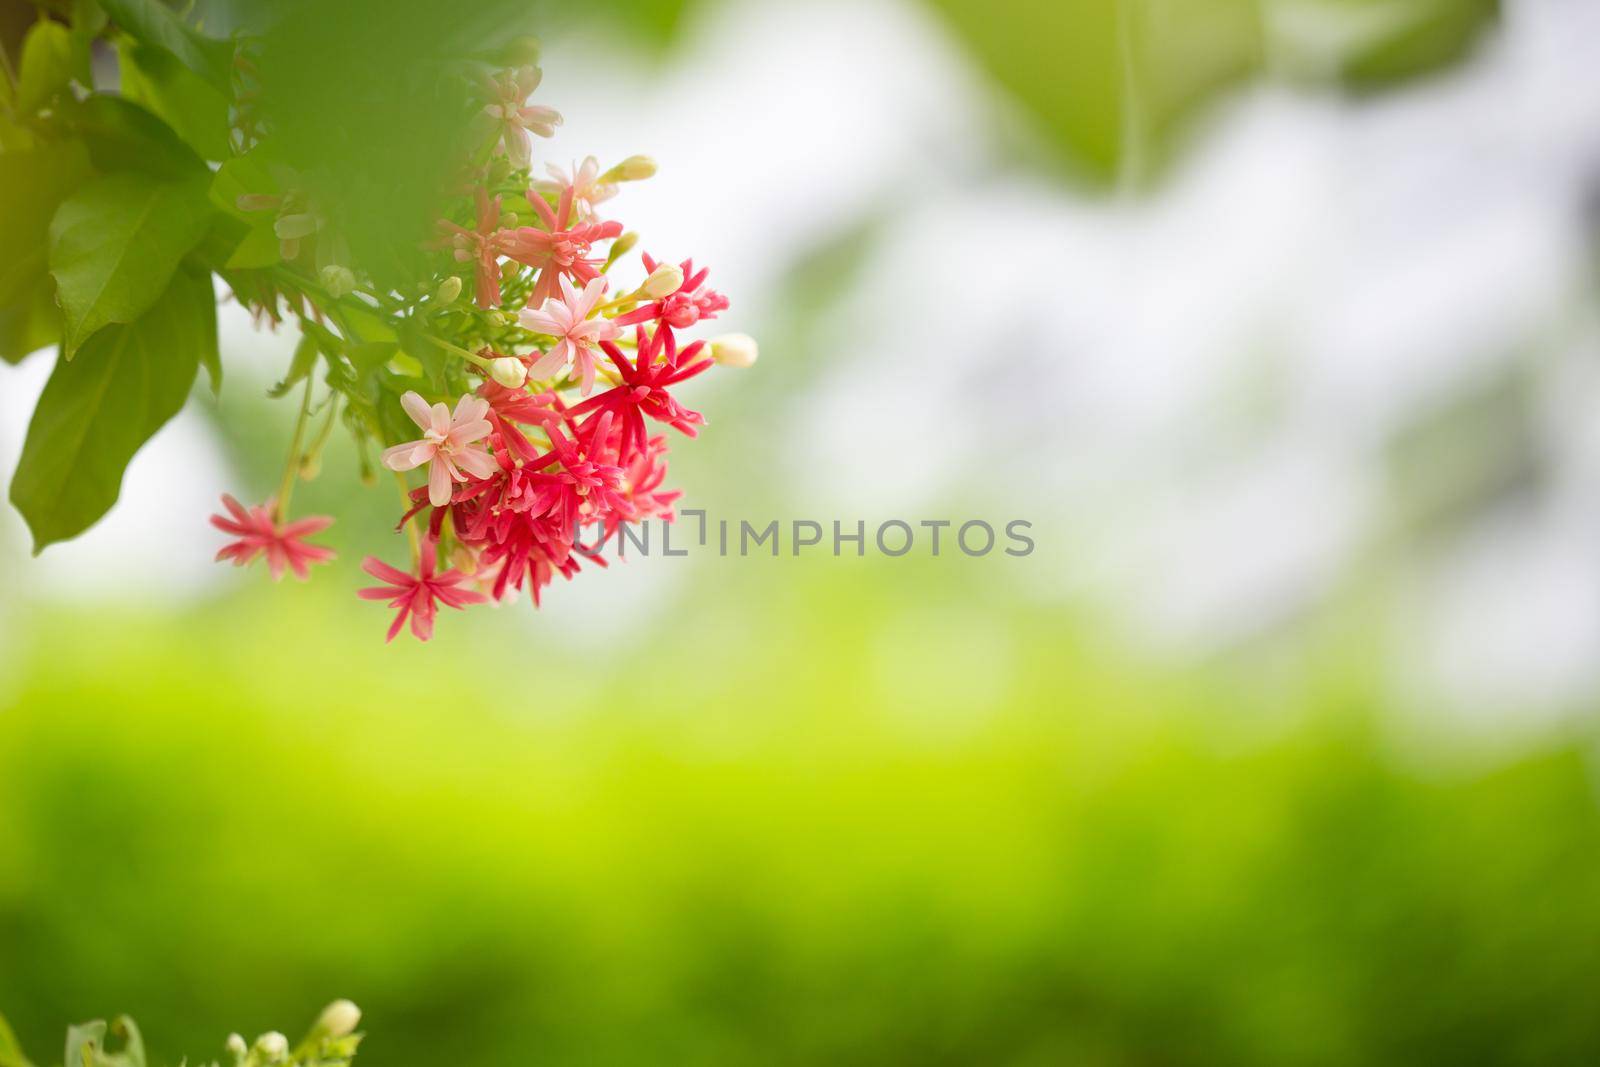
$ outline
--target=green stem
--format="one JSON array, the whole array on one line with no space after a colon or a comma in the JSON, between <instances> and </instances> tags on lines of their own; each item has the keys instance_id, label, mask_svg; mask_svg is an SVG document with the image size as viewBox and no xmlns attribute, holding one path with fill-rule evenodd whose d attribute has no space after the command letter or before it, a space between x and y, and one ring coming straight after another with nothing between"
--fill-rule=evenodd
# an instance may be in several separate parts
<instances>
[{"instance_id":1,"label":"green stem","mask_svg":"<svg viewBox=\"0 0 1600 1067\"><path fill-rule=\"evenodd\" d=\"M289 453L278 491L275 510L279 522L286 521L289 513L289 505L297 475L302 454L301 450L305 428L308 420L313 383L312 376L307 376L301 407L297 420Z\"/></svg>"},{"instance_id":2,"label":"green stem","mask_svg":"<svg viewBox=\"0 0 1600 1067\"><path fill-rule=\"evenodd\" d=\"M421 540L417 531L415 517L411 520L406 522L404 527L410 544L414 568L420 563L421 553ZM408 512L412 505L409 485L403 473L396 471L394 475L401 495L403 509Z\"/></svg>"}]
</instances>

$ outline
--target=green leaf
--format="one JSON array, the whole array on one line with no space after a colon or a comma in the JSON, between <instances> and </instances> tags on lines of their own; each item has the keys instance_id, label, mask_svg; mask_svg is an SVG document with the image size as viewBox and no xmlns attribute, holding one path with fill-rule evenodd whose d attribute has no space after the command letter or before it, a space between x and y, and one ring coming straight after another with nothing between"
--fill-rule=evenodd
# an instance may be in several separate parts
<instances>
[{"instance_id":1,"label":"green leaf","mask_svg":"<svg viewBox=\"0 0 1600 1067\"><path fill-rule=\"evenodd\" d=\"M208 215L203 181L173 182L134 172L94 178L60 206L50 226L50 266L67 319L63 355L70 360L78 347L106 324L132 322L160 297L181 260L207 233Z\"/></svg>"},{"instance_id":2,"label":"green leaf","mask_svg":"<svg viewBox=\"0 0 1600 1067\"><path fill-rule=\"evenodd\" d=\"M126 39L118 44L122 94L163 120L197 153L206 159L223 160L229 157L228 123L229 101L222 93L181 63L168 50Z\"/></svg>"},{"instance_id":3,"label":"green leaf","mask_svg":"<svg viewBox=\"0 0 1600 1067\"><path fill-rule=\"evenodd\" d=\"M304 380L313 370L320 350L316 337L308 331L304 333L296 347L289 370L284 379L269 390L269 396L276 399L284 396L299 382Z\"/></svg>"},{"instance_id":4,"label":"green leaf","mask_svg":"<svg viewBox=\"0 0 1600 1067\"><path fill-rule=\"evenodd\" d=\"M33 114L68 86L75 74L83 65L79 60L80 43L65 25L49 20L41 20L32 26L23 42L18 79L16 107L23 114Z\"/></svg>"},{"instance_id":5,"label":"green leaf","mask_svg":"<svg viewBox=\"0 0 1600 1067\"><path fill-rule=\"evenodd\" d=\"M4 1017L0 1015L0 1067L33 1067L22 1052L13 1032Z\"/></svg>"},{"instance_id":6,"label":"green leaf","mask_svg":"<svg viewBox=\"0 0 1600 1067\"><path fill-rule=\"evenodd\" d=\"M143 107L115 94L97 93L62 107L73 128L82 136L96 169L109 172L132 170L175 179L190 178L209 179L209 171L204 162L166 123Z\"/></svg>"},{"instance_id":7,"label":"green leaf","mask_svg":"<svg viewBox=\"0 0 1600 1067\"><path fill-rule=\"evenodd\" d=\"M0 251L0 307L9 306L31 294L47 273L48 225L62 199L76 189L89 174L89 160L82 146L71 141L51 144L41 143L28 151L0 153Z\"/></svg>"},{"instance_id":8,"label":"green leaf","mask_svg":"<svg viewBox=\"0 0 1600 1067\"><path fill-rule=\"evenodd\" d=\"M251 229L233 250L225 265L225 269L234 270L263 268L277 264L281 258L281 242L269 221Z\"/></svg>"},{"instance_id":9,"label":"green leaf","mask_svg":"<svg viewBox=\"0 0 1600 1067\"><path fill-rule=\"evenodd\" d=\"M59 360L44 390L30 424L9 496L32 530L36 553L50 544L76 536L98 521L117 500L125 466L144 443L181 408L189 392L204 351L217 345L215 305L209 278L182 270L154 306L133 324L108 326L87 341L74 361ZM69 1036L67 1064L76 1065L73 1042Z\"/></svg>"},{"instance_id":10,"label":"green leaf","mask_svg":"<svg viewBox=\"0 0 1600 1067\"><path fill-rule=\"evenodd\" d=\"M11 306L0 309L0 359L14 365L30 354L59 341L62 323L60 311L54 300L54 285L48 275L42 275L33 293Z\"/></svg>"},{"instance_id":11,"label":"green leaf","mask_svg":"<svg viewBox=\"0 0 1600 1067\"><path fill-rule=\"evenodd\" d=\"M127 33L141 42L162 48L169 52L186 67L221 92L228 92L231 47L225 42L206 37L180 20L171 10L158 0L101 0L101 5L110 17Z\"/></svg>"}]
</instances>

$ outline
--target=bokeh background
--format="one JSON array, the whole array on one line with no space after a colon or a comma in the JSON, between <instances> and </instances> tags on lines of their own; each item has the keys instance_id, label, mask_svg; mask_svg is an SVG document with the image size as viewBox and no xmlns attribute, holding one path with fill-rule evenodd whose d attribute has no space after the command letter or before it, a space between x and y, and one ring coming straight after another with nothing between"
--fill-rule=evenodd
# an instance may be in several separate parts
<instances>
[{"instance_id":1,"label":"bokeh background","mask_svg":"<svg viewBox=\"0 0 1600 1067\"><path fill-rule=\"evenodd\" d=\"M690 399L712 426L675 452L674 481L716 518L1031 520L1034 555L637 559L553 589L545 603L447 618L432 645L382 644L386 614L352 597L364 553L397 554L389 495L354 491L354 459L338 448L300 499L335 515L340 564L303 588L211 565L216 495L270 492L291 413L263 400L294 345L224 308L225 390L197 398L134 462L113 515L86 536L32 560L15 514L0 516L0 1006L36 1060L51 1060L66 1022L130 1012L161 1062L218 1056L226 1032L294 1028L337 995L366 1009L365 1060L390 1067L440 1064L1575 1064L1600 1058L1600 819L1594 777L1600 654L1600 339L1595 268L1600 179L1600 9L1590 0L656 0L543 11L544 101L567 116L545 159L655 155L662 173L612 205L659 256L703 260L735 304L720 325L761 337L760 364L699 379ZM50 357L0 369L0 460L12 465Z\"/></svg>"}]
</instances>

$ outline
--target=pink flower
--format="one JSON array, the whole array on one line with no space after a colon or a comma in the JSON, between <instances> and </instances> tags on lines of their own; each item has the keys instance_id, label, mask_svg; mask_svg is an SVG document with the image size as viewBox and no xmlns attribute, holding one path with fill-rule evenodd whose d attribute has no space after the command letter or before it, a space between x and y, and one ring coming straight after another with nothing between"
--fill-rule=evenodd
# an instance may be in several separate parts
<instances>
[{"instance_id":1,"label":"pink flower","mask_svg":"<svg viewBox=\"0 0 1600 1067\"><path fill-rule=\"evenodd\" d=\"M603 259L588 254L594 242L621 236L623 226L618 222L572 224L574 193L570 186L562 191L557 208L553 210L538 192L530 190L527 198L545 229L530 226L502 232L499 237L502 254L540 271L527 302L529 306L537 306L556 294L558 277L565 275L585 284L597 278Z\"/></svg>"},{"instance_id":2,"label":"pink flower","mask_svg":"<svg viewBox=\"0 0 1600 1067\"><path fill-rule=\"evenodd\" d=\"M476 230L471 230L446 220L440 220L439 226L448 236L455 260L459 262L473 262L475 266L475 299L478 306L486 308L499 304L501 299L498 228L501 211L499 197L491 199L482 187L475 190L476 208Z\"/></svg>"},{"instance_id":3,"label":"pink flower","mask_svg":"<svg viewBox=\"0 0 1600 1067\"><path fill-rule=\"evenodd\" d=\"M574 164L570 174L556 164L547 164L546 169L552 180L535 182L533 187L542 193L559 197L565 189L571 188L576 216L581 219L594 218L597 205L615 196L619 190L618 184L600 182L600 165L594 156L588 156L581 165Z\"/></svg>"},{"instance_id":4,"label":"pink flower","mask_svg":"<svg viewBox=\"0 0 1600 1067\"><path fill-rule=\"evenodd\" d=\"M442 401L430 407L418 393L410 390L402 396L402 406L424 433L423 439L394 446L382 452L383 464L394 471L406 471L429 463L429 500L436 508L449 504L453 482L466 482L468 474L480 479L490 477L499 469L487 451L471 446L491 433L492 426L485 416L489 408L487 400L468 394L459 399L453 415Z\"/></svg>"},{"instance_id":5,"label":"pink flower","mask_svg":"<svg viewBox=\"0 0 1600 1067\"><path fill-rule=\"evenodd\" d=\"M458 610L488 600L483 594L458 587L461 582L469 580L469 576L455 569L436 574L435 544L431 541L424 544L416 576L403 572L374 557L368 557L362 565L365 571L389 586L362 588L357 594L365 600L389 600L389 606L399 610L385 640L392 641L397 636L409 616L413 635L420 641L428 641L432 636L438 601Z\"/></svg>"},{"instance_id":6,"label":"pink flower","mask_svg":"<svg viewBox=\"0 0 1600 1067\"><path fill-rule=\"evenodd\" d=\"M483 110L500 127L502 147L516 168L527 168L531 154L530 132L546 138L553 136L555 127L563 123L560 114L551 108L540 106L525 106L527 100L538 86L543 74L538 68L529 66L513 71L504 71L487 79L485 89L491 101Z\"/></svg>"},{"instance_id":7,"label":"pink flower","mask_svg":"<svg viewBox=\"0 0 1600 1067\"><path fill-rule=\"evenodd\" d=\"M654 320L671 329L688 329L700 321L715 318L717 313L730 307L727 297L704 285L710 269L704 268L696 272L691 258L680 264L685 279L677 291L661 299L642 306L617 318L617 323L622 326L634 325ZM641 257L645 268L653 273L659 264L647 253Z\"/></svg>"},{"instance_id":8,"label":"pink flower","mask_svg":"<svg viewBox=\"0 0 1600 1067\"><path fill-rule=\"evenodd\" d=\"M558 338L557 343L530 367L530 376L547 379L558 370L575 364L581 378L581 392L587 396L592 390L596 374L594 345L617 337L619 330L615 323L603 317L589 317L606 290L607 280L598 277L588 283L581 293L563 275L559 281L563 299L548 299L539 310L524 310L520 317L521 324L529 330Z\"/></svg>"},{"instance_id":9,"label":"pink flower","mask_svg":"<svg viewBox=\"0 0 1600 1067\"><path fill-rule=\"evenodd\" d=\"M310 517L285 524L275 521L272 502L246 509L231 495L224 494L221 499L231 518L213 514L209 520L214 527L237 538L219 551L215 560L232 559L236 566L245 566L259 555L265 555L273 580L280 580L286 568L292 570L298 580L307 580L310 564L327 562L335 558L334 552L326 547L306 543L302 539L320 532L333 523L332 518L324 516Z\"/></svg>"}]
</instances>

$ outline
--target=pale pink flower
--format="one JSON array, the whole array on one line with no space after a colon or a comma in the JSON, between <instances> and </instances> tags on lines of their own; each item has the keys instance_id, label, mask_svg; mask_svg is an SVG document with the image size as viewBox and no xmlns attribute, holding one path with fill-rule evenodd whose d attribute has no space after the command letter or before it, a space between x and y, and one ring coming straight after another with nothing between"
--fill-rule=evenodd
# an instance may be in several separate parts
<instances>
[{"instance_id":1,"label":"pale pink flower","mask_svg":"<svg viewBox=\"0 0 1600 1067\"><path fill-rule=\"evenodd\" d=\"M489 409L488 401L470 394L460 397L453 414L442 401L431 406L417 392L409 391L402 396L402 405L407 413L424 432L423 438L386 449L381 456L385 466L396 471L406 471L429 463L429 503L438 508L450 503L454 483L465 483L469 475L481 479L491 477L498 469L492 457L480 447L472 447L491 432L492 425L485 417Z\"/></svg>"},{"instance_id":2,"label":"pale pink flower","mask_svg":"<svg viewBox=\"0 0 1600 1067\"><path fill-rule=\"evenodd\" d=\"M549 107L526 105L526 101L540 83L543 73L536 67L529 66L514 70L504 71L487 79L485 88L491 102L482 110L500 127L502 146L515 167L524 168L529 165L531 153L530 132L546 138L553 136L555 127L562 124L562 116Z\"/></svg>"},{"instance_id":3,"label":"pale pink flower","mask_svg":"<svg viewBox=\"0 0 1600 1067\"><path fill-rule=\"evenodd\" d=\"M596 375L595 346L618 336L619 326L602 316L589 317L606 290L607 280L595 277L580 293L566 277L559 278L562 299L549 298L540 309L525 309L520 316L521 324L531 331L556 337L558 342L532 365L529 377L544 379L569 366L575 366L581 378L581 392L587 396L592 390Z\"/></svg>"},{"instance_id":4,"label":"pale pink flower","mask_svg":"<svg viewBox=\"0 0 1600 1067\"><path fill-rule=\"evenodd\" d=\"M595 156L588 156L581 165L575 164L570 173L556 164L547 164L546 170L553 180L535 182L534 187L540 192L559 197L565 189L572 189L573 203L579 219L589 219L595 217L597 205L615 196L619 190L618 184L600 182L600 166Z\"/></svg>"}]
</instances>

